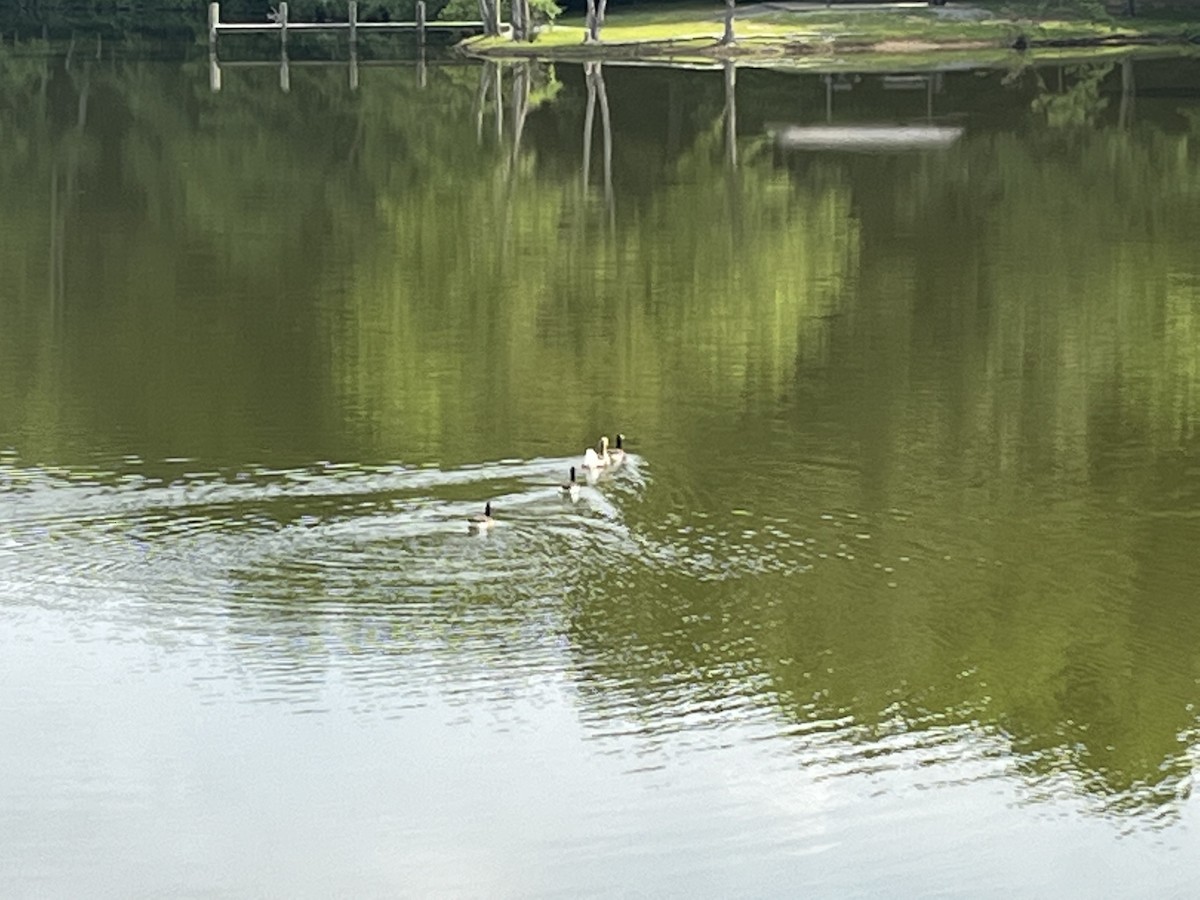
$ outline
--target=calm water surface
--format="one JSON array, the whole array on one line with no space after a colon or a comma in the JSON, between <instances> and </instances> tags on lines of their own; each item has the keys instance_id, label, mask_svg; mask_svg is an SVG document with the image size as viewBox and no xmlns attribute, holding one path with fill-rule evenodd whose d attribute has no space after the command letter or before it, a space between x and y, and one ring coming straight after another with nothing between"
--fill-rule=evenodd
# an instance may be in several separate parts
<instances>
[{"instance_id":1,"label":"calm water surface","mask_svg":"<svg viewBox=\"0 0 1200 900\"><path fill-rule=\"evenodd\" d=\"M364 66L351 93L346 66L277 68L223 68L216 94L206 65L4 49L0 65L0 758L0 881L7 896L853 895L858 894L1184 896L1200 877L1194 773L1200 754L1200 562L1200 63L1193 59L945 74L928 80L756 72L478 68ZM784 147L788 125L940 124L956 137L925 151ZM590 442L620 430L629 459L566 503L556 488ZM499 524L482 538L465 527L488 500Z\"/></svg>"}]
</instances>

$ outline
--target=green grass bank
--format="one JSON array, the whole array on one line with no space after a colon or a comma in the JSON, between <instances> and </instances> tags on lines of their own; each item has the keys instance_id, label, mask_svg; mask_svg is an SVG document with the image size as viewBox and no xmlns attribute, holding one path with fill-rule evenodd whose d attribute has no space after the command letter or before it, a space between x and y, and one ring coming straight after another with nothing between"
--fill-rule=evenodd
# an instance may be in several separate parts
<instances>
[{"instance_id":1,"label":"green grass bank","mask_svg":"<svg viewBox=\"0 0 1200 900\"><path fill-rule=\"evenodd\" d=\"M739 3L736 14L734 43L723 43L724 7L713 3L646 10L619 8L607 15L599 43L585 43L586 29L583 17L568 17L541 27L532 42L516 43L507 36L467 38L459 47L470 55L496 59L535 58L566 61L611 60L671 63L710 63L727 59L802 67L872 67L900 62L910 67L920 62L939 64L965 57L982 62L998 61L1018 49L1039 56L1099 56L1128 52L1130 48L1174 52L1200 47L1200 22L1168 18L1133 18L1087 17L1040 13L1038 4L985 4L934 6L916 3L827 5L802 2Z\"/></svg>"}]
</instances>

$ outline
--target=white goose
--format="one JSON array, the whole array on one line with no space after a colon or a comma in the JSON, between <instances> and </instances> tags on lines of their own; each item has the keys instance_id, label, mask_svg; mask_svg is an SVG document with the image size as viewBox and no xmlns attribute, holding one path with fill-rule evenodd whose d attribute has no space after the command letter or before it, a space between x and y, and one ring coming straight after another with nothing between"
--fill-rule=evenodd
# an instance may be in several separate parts
<instances>
[{"instance_id":1,"label":"white goose","mask_svg":"<svg viewBox=\"0 0 1200 900\"><path fill-rule=\"evenodd\" d=\"M607 436L601 436L599 441L600 451L598 454L594 448L589 447L585 450L583 464L587 468L591 470L608 467L611 463L611 457L608 450L608 440Z\"/></svg>"}]
</instances>

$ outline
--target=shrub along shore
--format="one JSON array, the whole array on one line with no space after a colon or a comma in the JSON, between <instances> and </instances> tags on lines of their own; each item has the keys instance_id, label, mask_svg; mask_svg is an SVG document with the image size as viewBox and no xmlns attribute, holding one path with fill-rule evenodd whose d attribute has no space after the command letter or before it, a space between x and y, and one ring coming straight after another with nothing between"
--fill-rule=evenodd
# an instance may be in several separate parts
<instances>
[{"instance_id":1,"label":"shrub along shore","mask_svg":"<svg viewBox=\"0 0 1200 900\"><path fill-rule=\"evenodd\" d=\"M1093 17L1035 14L1034 7L967 5L930 6L916 3L827 5L795 2L741 4L736 7L732 41L726 41L725 9L717 4L645 11L620 7L606 16L597 42L588 42L585 19L573 16L539 26L531 42L516 42L508 35L470 37L458 46L469 55L493 59L608 60L687 63L726 60L806 67L879 65L899 58L910 65L921 58L933 65L965 56L981 61L1004 59L1014 52L1033 52L1038 58L1126 53L1132 48L1200 49L1200 22L1171 19Z\"/></svg>"}]
</instances>

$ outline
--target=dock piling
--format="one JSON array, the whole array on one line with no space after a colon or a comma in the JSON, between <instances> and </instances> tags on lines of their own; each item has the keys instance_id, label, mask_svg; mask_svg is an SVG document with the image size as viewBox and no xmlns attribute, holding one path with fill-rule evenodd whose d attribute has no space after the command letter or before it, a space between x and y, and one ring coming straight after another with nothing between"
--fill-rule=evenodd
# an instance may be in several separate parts
<instances>
[{"instance_id":1,"label":"dock piling","mask_svg":"<svg viewBox=\"0 0 1200 900\"><path fill-rule=\"evenodd\" d=\"M417 0L416 5L416 21L418 40L419 45L424 45L426 40L426 7L425 0Z\"/></svg>"}]
</instances>

